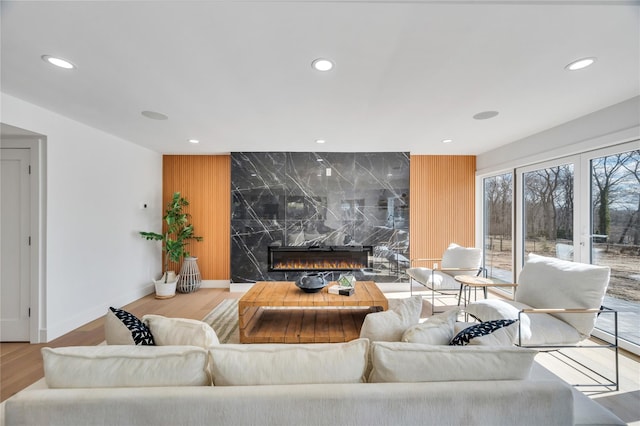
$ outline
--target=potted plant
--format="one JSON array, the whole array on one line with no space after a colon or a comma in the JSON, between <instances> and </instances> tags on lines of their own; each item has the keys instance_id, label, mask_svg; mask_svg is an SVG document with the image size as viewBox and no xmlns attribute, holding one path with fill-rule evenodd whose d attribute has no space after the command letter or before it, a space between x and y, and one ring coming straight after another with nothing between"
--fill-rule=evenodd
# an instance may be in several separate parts
<instances>
[{"instance_id":1,"label":"potted plant","mask_svg":"<svg viewBox=\"0 0 640 426\"><path fill-rule=\"evenodd\" d=\"M166 227L164 233L160 234L153 232L145 232L141 231L140 235L147 240L162 241L162 249L164 253L163 264L163 274L161 279L155 281L156 297L161 298L169 298L175 295L176 284L179 278L174 271L169 271L169 261L176 263L180 262L181 258L190 255L185 249L191 240L201 241L202 237L194 236L194 229L193 225L188 223L190 215L182 210L190 204L179 192L175 192L171 200L168 202L163 220Z\"/></svg>"}]
</instances>

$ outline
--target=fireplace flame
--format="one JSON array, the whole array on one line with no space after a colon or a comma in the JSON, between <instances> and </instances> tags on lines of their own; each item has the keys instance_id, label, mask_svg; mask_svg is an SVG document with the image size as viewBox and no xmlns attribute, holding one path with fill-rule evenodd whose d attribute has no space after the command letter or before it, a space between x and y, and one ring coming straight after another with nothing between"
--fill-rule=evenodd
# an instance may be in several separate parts
<instances>
[{"instance_id":1,"label":"fireplace flame","mask_svg":"<svg viewBox=\"0 0 640 426\"><path fill-rule=\"evenodd\" d=\"M317 260L309 259L307 260L291 259L283 262L276 262L273 267L274 270L282 269L287 270L320 270L343 269L360 269L365 268L368 266L360 262L349 261L345 260Z\"/></svg>"}]
</instances>

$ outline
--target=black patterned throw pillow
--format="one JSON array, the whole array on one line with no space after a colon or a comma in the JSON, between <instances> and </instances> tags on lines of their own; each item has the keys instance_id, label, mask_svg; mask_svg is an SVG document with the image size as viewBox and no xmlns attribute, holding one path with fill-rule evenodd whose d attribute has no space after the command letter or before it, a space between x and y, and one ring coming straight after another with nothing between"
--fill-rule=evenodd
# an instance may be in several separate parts
<instances>
[{"instance_id":1,"label":"black patterned throw pillow","mask_svg":"<svg viewBox=\"0 0 640 426\"><path fill-rule=\"evenodd\" d=\"M502 319L498 320L495 320L483 322L469 327L461 331L451 340L450 345L468 345L472 339L491 334L496 331L509 326L518 320L513 319Z\"/></svg>"},{"instance_id":2,"label":"black patterned throw pillow","mask_svg":"<svg viewBox=\"0 0 640 426\"><path fill-rule=\"evenodd\" d=\"M153 337L149 328L136 317L130 313L120 309L110 307L110 309L114 314L131 333L135 345L155 345Z\"/></svg>"}]
</instances>

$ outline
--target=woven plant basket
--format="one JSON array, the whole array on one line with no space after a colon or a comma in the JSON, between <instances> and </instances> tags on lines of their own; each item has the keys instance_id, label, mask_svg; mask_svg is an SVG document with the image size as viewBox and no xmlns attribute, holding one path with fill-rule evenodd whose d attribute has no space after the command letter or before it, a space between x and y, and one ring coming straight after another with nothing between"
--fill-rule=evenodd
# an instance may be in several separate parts
<instances>
[{"instance_id":1,"label":"woven plant basket","mask_svg":"<svg viewBox=\"0 0 640 426\"><path fill-rule=\"evenodd\" d=\"M181 293L190 293L199 289L201 285L202 281L199 269L197 265L197 257L185 257L182 266L179 279L176 290Z\"/></svg>"}]
</instances>

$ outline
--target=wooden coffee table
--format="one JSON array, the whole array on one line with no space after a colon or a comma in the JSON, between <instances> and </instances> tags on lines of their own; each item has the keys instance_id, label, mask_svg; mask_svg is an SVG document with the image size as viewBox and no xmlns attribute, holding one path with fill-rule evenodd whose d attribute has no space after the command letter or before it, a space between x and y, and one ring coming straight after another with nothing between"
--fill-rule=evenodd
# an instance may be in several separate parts
<instances>
[{"instance_id":1,"label":"wooden coffee table","mask_svg":"<svg viewBox=\"0 0 640 426\"><path fill-rule=\"evenodd\" d=\"M356 281L355 294L348 296L329 294L327 288L337 283L332 282L318 293L306 293L296 287L294 282L281 282L268 281L256 283L238 302L240 343L316 343L345 342L358 338L364 318L368 313L388 309L388 300L373 281Z\"/></svg>"}]
</instances>

